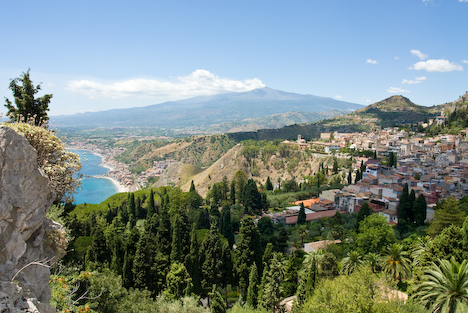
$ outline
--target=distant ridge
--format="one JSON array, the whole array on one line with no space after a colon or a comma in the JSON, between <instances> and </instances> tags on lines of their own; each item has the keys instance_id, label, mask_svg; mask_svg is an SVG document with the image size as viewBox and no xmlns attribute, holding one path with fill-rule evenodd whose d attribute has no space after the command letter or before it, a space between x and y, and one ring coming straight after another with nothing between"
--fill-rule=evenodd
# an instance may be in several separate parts
<instances>
[{"instance_id":1,"label":"distant ridge","mask_svg":"<svg viewBox=\"0 0 468 313\"><path fill-rule=\"evenodd\" d=\"M304 95L276 90L269 88L262 88L246 92L238 93L229 93L210 96L201 96L183 100L173 101L142 107L126 109L119 109L97 112L90 112L65 116L54 116L50 118L56 124L85 129L101 127L157 127L167 129L178 129L190 127L202 127L242 120L249 118L259 118L289 112L314 112L334 110L343 110L352 111L362 108L362 105L341 101L335 99L310 95Z\"/></svg>"}]
</instances>

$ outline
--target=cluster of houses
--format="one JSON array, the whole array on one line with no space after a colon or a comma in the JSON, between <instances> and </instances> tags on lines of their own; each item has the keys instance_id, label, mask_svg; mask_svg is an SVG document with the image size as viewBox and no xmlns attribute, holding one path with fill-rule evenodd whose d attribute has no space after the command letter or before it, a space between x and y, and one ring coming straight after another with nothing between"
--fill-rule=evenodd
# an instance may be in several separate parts
<instances>
[{"instance_id":1,"label":"cluster of houses","mask_svg":"<svg viewBox=\"0 0 468 313\"><path fill-rule=\"evenodd\" d=\"M313 221L320 218L333 216L336 212L345 213L359 212L363 203L367 202L373 211L386 217L389 223L394 224L398 223L397 206L405 184L408 184L409 191L414 190L417 198L421 193L425 197L427 205L427 221L432 220L434 213L434 207L439 200L449 197L459 199L466 195L468 190L468 143L464 141L466 130L457 135L442 135L432 138L422 138L416 134L412 137L406 131L395 128L388 128L379 132L347 134L334 133L332 137L335 146L362 149L373 149L381 160L392 151L397 157L398 167L390 167L381 165L378 160L364 157L354 158L353 168L360 169L363 164L366 169L361 180L343 188L323 191L318 198L299 201L281 212L269 214L274 222L281 222L287 227L296 224L301 202L306 207L306 221ZM302 149L316 144L316 142L307 143L300 135L296 143ZM320 137L330 139L330 132Z\"/></svg>"}]
</instances>

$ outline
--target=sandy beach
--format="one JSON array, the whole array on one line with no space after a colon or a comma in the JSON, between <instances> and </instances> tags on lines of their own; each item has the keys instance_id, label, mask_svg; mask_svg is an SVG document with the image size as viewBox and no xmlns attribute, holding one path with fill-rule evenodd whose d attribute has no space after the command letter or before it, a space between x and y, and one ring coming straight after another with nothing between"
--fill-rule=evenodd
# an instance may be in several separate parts
<instances>
[{"instance_id":1,"label":"sandy beach","mask_svg":"<svg viewBox=\"0 0 468 313\"><path fill-rule=\"evenodd\" d=\"M106 179L110 180L117 188L118 189L117 193L128 192L129 192L129 189L121 184L119 181L113 178L106 175L96 175L94 176L90 176L90 177Z\"/></svg>"}]
</instances>

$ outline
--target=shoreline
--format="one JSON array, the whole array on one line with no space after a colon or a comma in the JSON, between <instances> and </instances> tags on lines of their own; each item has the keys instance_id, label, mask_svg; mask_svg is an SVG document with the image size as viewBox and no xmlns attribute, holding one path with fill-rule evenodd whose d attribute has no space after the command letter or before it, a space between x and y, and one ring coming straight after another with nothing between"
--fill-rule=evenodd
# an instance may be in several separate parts
<instances>
[{"instance_id":1,"label":"shoreline","mask_svg":"<svg viewBox=\"0 0 468 313\"><path fill-rule=\"evenodd\" d=\"M115 186L117 189L117 193L129 192L129 189L121 184L119 181L114 178L108 176L102 175L93 175L95 176L90 176L88 177L103 179L107 179L111 181Z\"/></svg>"}]
</instances>

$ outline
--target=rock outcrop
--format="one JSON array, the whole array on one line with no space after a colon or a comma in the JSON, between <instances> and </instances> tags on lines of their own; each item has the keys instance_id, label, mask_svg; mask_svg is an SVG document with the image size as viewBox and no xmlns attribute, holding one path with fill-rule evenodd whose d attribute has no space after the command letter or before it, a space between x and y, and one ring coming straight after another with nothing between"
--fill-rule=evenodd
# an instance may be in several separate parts
<instances>
[{"instance_id":1,"label":"rock outcrop","mask_svg":"<svg viewBox=\"0 0 468 313\"><path fill-rule=\"evenodd\" d=\"M48 180L38 169L36 151L25 138L6 126L0 126L0 312L56 312L49 304L51 293L48 283L50 278L50 269L32 262L47 262L48 266L55 260L56 250L56 242L61 240L64 235L61 226L46 218L46 212L54 198L54 193L48 185Z\"/></svg>"}]
</instances>

